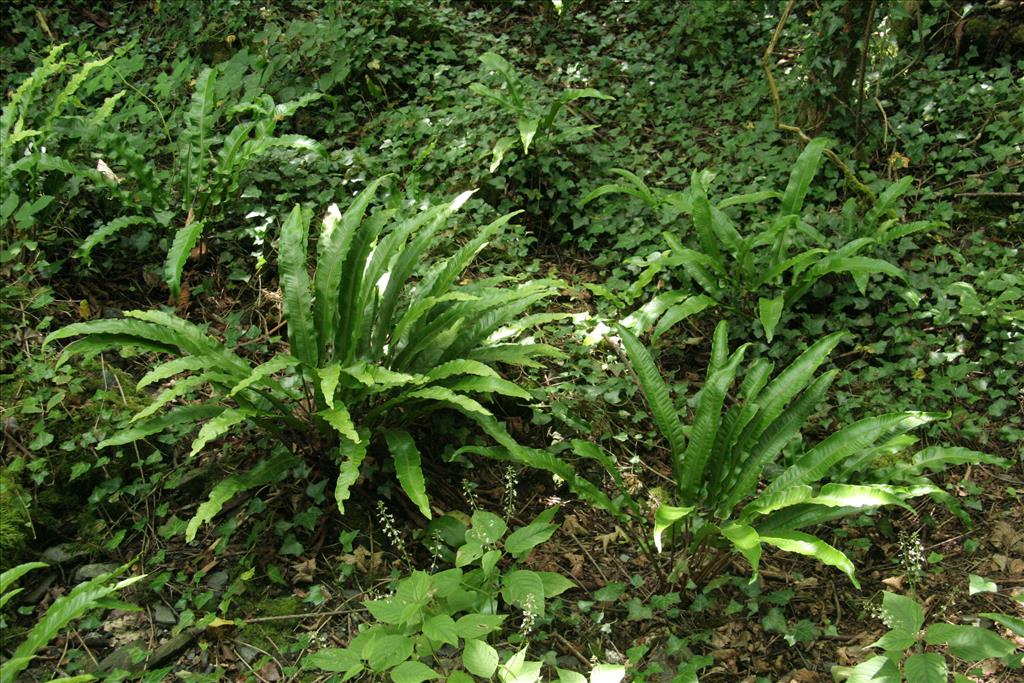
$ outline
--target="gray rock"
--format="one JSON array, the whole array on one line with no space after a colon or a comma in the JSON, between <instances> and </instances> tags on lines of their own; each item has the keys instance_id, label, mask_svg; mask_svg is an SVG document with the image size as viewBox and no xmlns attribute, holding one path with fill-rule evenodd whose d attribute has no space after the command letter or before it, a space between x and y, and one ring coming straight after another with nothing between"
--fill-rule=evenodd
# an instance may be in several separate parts
<instances>
[{"instance_id":1,"label":"gray rock","mask_svg":"<svg viewBox=\"0 0 1024 683\"><path fill-rule=\"evenodd\" d=\"M74 572L73 579L77 583L93 579L103 574L114 572L119 569L119 565L106 563L96 563L92 564L87 564L80 567Z\"/></svg>"},{"instance_id":2,"label":"gray rock","mask_svg":"<svg viewBox=\"0 0 1024 683\"><path fill-rule=\"evenodd\" d=\"M88 551L69 543L65 543L48 548L41 554L41 560L51 564L64 564L84 558L88 555Z\"/></svg>"},{"instance_id":3,"label":"gray rock","mask_svg":"<svg viewBox=\"0 0 1024 683\"><path fill-rule=\"evenodd\" d=\"M93 672L104 672L116 670L122 670L133 672L144 670L149 652L144 641L140 640L129 643L117 648L97 664Z\"/></svg>"},{"instance_id":4,"label":"gray rock","mask_svg":"<svg viewBox=\"0 0 1024 683\"><path fill-rule=\"evenodd\" d=\"M245 663L250 664L261 654L259 651L247 645L241 644L236 642L236 653L242 658Z\"/></svg>"},{"instance_id":5,"label":"gray rock","mask_svg":"<svg viewBox=\"0 0 1024 683\"><path fill-rule=\"evenodd\" d=\"M207 584L213 591L218 591L222 590L228 581L229 577L228 572L222 570L209 575L206 579Z\"/></svg>"},{"instance_id":6,"label":"gray rock","mask_svg":"<svg viewBox=\"0 0 1024 683\"><path fill-rule=\"evenodd\" d=\"M112 637L111 634L100 631L93 631L85 634L82 638L83 641L88 647L93 648L104 647L108 646Z\"/></svg>"},{"instance_id":7,"label":"gray rock","mask_svg":"<svg viewBox=\"0 0 1024 683\"><path fill-rule=\"evenodd\" d=\"M152 616L155 623L165 625L173 625L177 623L178 617L172 609L162 604L158 604L152 608Z\"/></svg>"},{"instance_id":8,"label":"gray rock","mask_svg":"<svg viewBox=\"0 0 1024 683\"><path fill-rule=\"evenodd\" d=\"M153 651L149 651L144 641L138 641L127 644L113 651L94 668L93 672L104 672L120 669L132 672L144 671L147 667L151 669L178 655L194 641L200 632L198 629L189 629L184 632L172 637L163 643Z\"/></svg>"},{"instance_id":9,"label":"gray rock","mask_svg":"<svg viewBox=\"0 0 1024 683\"><path fill-rule=\"evenodd\" d=\"M38 604L45 594L51 587L57 579L57 574L52 572L45 575L34 577L35 581L32 587L27 589L20 597L20 601L24 604Z\"/></svg>"}]
</instances>

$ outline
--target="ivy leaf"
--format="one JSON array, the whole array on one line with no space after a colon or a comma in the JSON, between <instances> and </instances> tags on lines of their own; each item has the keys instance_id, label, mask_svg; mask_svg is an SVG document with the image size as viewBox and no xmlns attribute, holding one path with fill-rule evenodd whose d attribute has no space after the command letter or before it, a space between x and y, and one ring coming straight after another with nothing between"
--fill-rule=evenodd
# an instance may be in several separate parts
<instances>
[{"instance_id":1,"label":"ivy leaf","mask_svg":"<svg viewBox=\"0 0 1024 683\"><path fill-rule=\"evenodd\" d=\"M969 578L969 595L974 595L978 593L993 592L993 593L999 591L997 586L993 581L970 573Z\"/></svg>"}]
</instances>

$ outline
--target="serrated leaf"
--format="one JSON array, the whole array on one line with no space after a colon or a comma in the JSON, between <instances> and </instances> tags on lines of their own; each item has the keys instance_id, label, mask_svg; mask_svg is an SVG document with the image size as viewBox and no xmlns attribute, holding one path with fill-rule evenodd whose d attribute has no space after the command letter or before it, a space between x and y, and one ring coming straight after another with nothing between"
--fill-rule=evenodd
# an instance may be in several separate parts
<instances>
[{"instance_id":1,"label":"serrated leaf","mask_svg":"<svg viewBox=\"0 0 1024 683\"><path fill-rule=\"evenodd\" d=\"M413 652L413 639L407 635L390 634L381 636L368 643L362 654L371 670L379 673L397 666L409 658Z\"/></svg>"},{"instance_id":2,"label":"serrated leaf","mask_svg":"<svg viewBox=\"0 0 1024 683\"><path fill-rule=\"evenodd\" d=\"M359 654L347 648L324 648L305 656L302 660L302 668L314 668L329 672L340 673L357 672L362 669L362 659Z\"/></svg>"},{"instance_id":3,"label":"serrated leaf","mask_svg":"<svg viewBox=\"0 0 1024 683\"><path fill-rule=\"evenodd\" d=\"M888 657L878 655L864 662L849 670L849 675L844 683L902 683L902 678L899 669Z\"/></svg>"},{"instance_id":4,"label":"serrated leaf","mask_svg":"<svg viewBox=\"0 0 1024 683\"><path fill-rule=\"evenodd\" d=\"M468 640L481 638L494 631L500 629L502 624L505 619L505 615L487 614L467 614L456 621L455 627L459 637Z\"/></svg>"},{"instance_id":5,"label":"serrated leaf","mask_svg":"<svg viewBox=\"0 0 1024 683\"><path fill-rule=\"evenodd\" d=\"M918 639L918 633L906 631L902 628L893 628L867 647L878 648L890 653L903 653L915 645Z\"/></svg>"},{"instance_id":6,"label":"serrated leaf","mask_svg":"<svg viewBox=\"0 0 1024 683\"><path fill-rule=\"evenodd\" d=\"M541 579L544 589L545 599L559 595L567 590L577 587L575 583L567 578L556 572L551 572L540 571L536 572Z\"/></svg>"},{"instance_id":7,"label":"serrated leaf","mask_svg":"<svg viewBox=\"0 0 1024 683\"><path fill-rule=\"evenodd\" d=\"M526 660L526 649L524 648L511 656L501 667L498 673L500 683L535 683L540 680L541 662Z\"/></svg>"},{"instance_id":8,"label":"serrated leaf","mask_svg":"<svg viewBox=\"0 0 1024 683\"><path fill-rule=\"evenodd\" d=\"M482 543L487 544L491 544L495 543L504 535L507 530L507 523L495 514L481 510L477 510L473 512L472 521L472 526L467 532L467 537L478 540Z\"/></svg>"},{"instance_id":9,"label":"serrated leaf","mask_svg":"<svg viewBox=\"0 0 1024 683\"><path fill-rule=\"evenodd\" d=\"M516 570L504 574L502 578L502 596L506 602L523 610L544 617L544 588L543 581L537 573L530 570Z\"/></svg>"},{"instance_id":10,"label":"serrated leaf","mask_svg":"<svg viewBox=\"0 0 1024 683\"><path fill-rule=\"evenodd\" d=\"M889 592L884 592L882 608L887 617L887 622L891 628L903 630L908 633L915 634L922 628L925 616L923 607L914 599Z\"/></svg>"}]
</instances>

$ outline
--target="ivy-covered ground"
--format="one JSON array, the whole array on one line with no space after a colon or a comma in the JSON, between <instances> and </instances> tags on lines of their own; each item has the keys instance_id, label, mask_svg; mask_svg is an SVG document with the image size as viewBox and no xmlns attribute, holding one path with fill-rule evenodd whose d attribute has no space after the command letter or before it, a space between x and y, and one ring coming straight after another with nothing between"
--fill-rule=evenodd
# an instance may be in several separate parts
<instances>
[{"instance_id":1,"label":"ivy-covered ground","mask_svg":"<svg viewBox=\"0 0 1024 683\"><path fill-rule=\"evenodd\" d=\"M1024 651L1024 187L1024 7L1020 3L904 2L439 2L57 3L11 7L0 21L3 98L0 281L0 597L2 617L0 680L110 681L546 680L717 681L1020 681ZM469 189L460 210L419 245L364 239L363 259L338 260L341 302L363 291L366 355L329 367L335 343L301 344L302 303L319 312L332 230L320 231L363 196L372 214L358 230L437 209ZM786 434L760 472L755 450L689 489L679 471L701 451L732 454L771 404L752 378L771 361L776 373L826 344L823 359L784 402L769 434ZM816 446L861 419L906 411L926 412L864 438L847 430L832 445L851 448L825 479L765 501ZM232 365L193 337L172 344L161 319L124 317L131 310L158 310L195 324L254 374L242 388L199 364L152 373L176 352ZM379 306L404 267L414 285L451 278L422 308L452 313L400 340ZM754 471L745 516L711 516L744 471ZM235 411L146 428L163 413L214 407ZM836 512L796 533L780 515L813 510ZM484 243L484 225L520 211ZM308 316L309 330L354 323ZM400 312L429 286L400 291ZM493 299L478 319L454 314ZM458 270L430 266L466 252ZM15 580L14 567L43 562Z\"/></svg>"}]
</instances>

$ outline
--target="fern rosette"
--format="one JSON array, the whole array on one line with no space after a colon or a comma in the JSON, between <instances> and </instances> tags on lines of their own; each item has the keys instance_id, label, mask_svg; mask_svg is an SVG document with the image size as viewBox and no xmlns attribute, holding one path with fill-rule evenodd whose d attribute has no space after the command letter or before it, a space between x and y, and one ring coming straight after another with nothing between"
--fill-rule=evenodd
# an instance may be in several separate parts
<instances>
[{"instance_id":1,"label":"fern rosette","mask_svg":"<svg viewBox=\"0 0 1024 683\"><path fill-rule=\"evenodd\" d=\"M334 205L328 211L320 229L312 278L307 270L310 212L297 205L283 223L279 244L279 278L289 349L255 365L192 323L161 311L128 311L123 318L76 323L50 334L46 343L80 336L62 351L59 364L78 354L126 346L177 356L146 373L138 386L168 385L124 430L106 439L98 447L122 445L177 426L203 423L189 451L194 456L238 426L250 424L278 435L286 445L315 436L312 451L330 451L339 468L334 495L341 512L371 445L379 443L389 451L400 486L424 516L431 517L420 451L410 429L418 418L441 409L454 409L479 424L509 452L529 460L535 453L518 445L484 404L495 395L528 400L531 394L498 374L496 364L536 365L540 357L561 355L554 347L518 338L523 332L551 317L523 313L556 291L556 282L545 280L508 284L503 277L458 282L472 260L515 214L508 214L484 227L452 254L423 267L443 228L472 193L404 218L391 208L368 212L384 178L371 182L343 213ZM219 483L188 526L188 540L238 491L277 480L298 462L294 454L282 451L246 472ZM182 402L208 385L210 399Z\"/></svg>"},{"instance_id":2,"label":"fern rosette","mask_svg":"<svg viewBox=\"0 0 1024 683\"><path fill-rule=\"evenodd\" d=\"M696 399L692 423L684 428L668 388L649 351L623 324L617 330L670 454L676 484L675 505L661 504L654 517L654 543L660 551L667 531L679 529L691 572L699 584L730 562L729 547L745 556L756 574L764 544L811 557L844 572L856 586L853 564L842 551L804 530L828 521L886 505L909 507L905 500L927 494L955 508L957 503L923 474L926 469L939 470L946 464L970 461L1005 465L1004 460L966 449L933 447L918 452L901 468L878 469L875 463L897 448L904 449L915 441L907 432L949 415L908 411L865 418L848 425L815 444L803 443L799 437L812 415L821 409L838 369L815 375L845 333L830 334L809 346L788 367L773 376L774 364L763 357L748 365L744 375L740 371L748 344L729 352L726 322L721 322L715 332L706 380Z\"/></svg>"}]
</instances>

